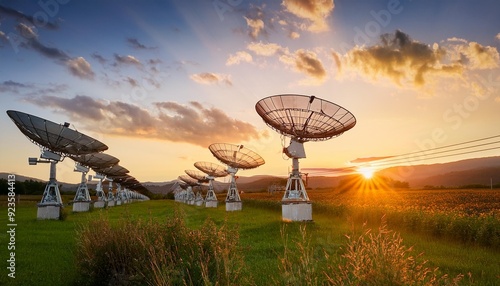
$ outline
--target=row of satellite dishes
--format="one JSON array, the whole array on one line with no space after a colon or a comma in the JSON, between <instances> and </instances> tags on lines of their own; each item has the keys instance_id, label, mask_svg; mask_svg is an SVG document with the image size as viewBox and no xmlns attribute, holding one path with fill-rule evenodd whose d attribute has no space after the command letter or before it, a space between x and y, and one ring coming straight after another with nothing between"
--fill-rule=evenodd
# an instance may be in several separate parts
<instances>
[{"instance_id":1,"label":"row of satellite dishes","mask_svg":"<svg viewBox=\"0 0 500 286\"><path fill-rule=\"evenodd\" d=\"M32 142L40 147L41 153L40 158L29 158L29 164L50 163L50 175L41 200L38 204L37 218L42 219L58 219L63 203L56 178L56 164L67 156L75 161L75 172L82 172L81 181L77 189L73 203L73 211L78 212L88 211L92 202L87 185L87 175L91 168L96 172L95 178L99 179L96 190L97 198L93 207L102 208L106 205L112 206L137 200L145 200L150 199L139 192L146 190L138 180L131 176L126 168L119 165L119 159L115 157L101 152L108 149L107 145L91 137L70 128L68 123L60 124L32 115L18 111L8 110L7 114L24 135ZM109 187L107 195L103 189L103 180L109 181ZM115 182L117 187L116 193L113 192L112 183Z\"/></svg>"},{"instance_id":2,"label":"row of satellite dishes","mask_svg":"<svg viewBox=\"0 0 500 286\"><path fill-rule=\"evenodd\" d=\"M178 177L181 191L176 191L175 196L176 201L180 201L188 204L201 206L205 203L205 207L218 207L218 202L214 188L213 182L215 178L230 176L230 181L225 201L226 211L237 211L242 209L242 202L236 184L236 174L239 169L251 169L263 165L265 162L261 156L242 145L237 145L226 143L214 143L208 147L211 152L216 158L228 167L209 162L197 162L193 165L199 170L185 170L185 174ZM200 188L204 183L208 183L208 190L204 199L202 196ZM192 189L198 185L198 191L196 195Z\"/></svg>"},{"instance_id":3,"label":"row of satellite dishes","mask_svg":"<svg viewBox=\"0 0 500 286\"><path fill-rule=\"evenodd\" d=\"M255 109L267 125L282 135L290 138L289 146L283 149L283 153L292 159L292 170L289 175L282 200L282 220L299 221L312 220L312 207L304 185L299 167L299 159L306 158L304 143L310 141L324 141L340 135L355 126L356 120L352 113L340 106L329 101L312 96L292 94L282 94L264 98L256 103ZM133 190L144 188L136 179L126 174L128 170L118 165L118 159L100 152L107 150L106 145L88 136L68 128L68 124L60 125L25 113L14 111L6 111L23 133L33 142L42 148L42 160L30 159L30 163L43 162L51 162L50 179L39 207L39 218L41 206L62 205L55 177L55 164L67 155L77 162L77 169L82 171L82 185L85 180L85 174L90 167L98 173L113 179L120 185ZM214 143L208 147L212 154L228 168L210 162L196 162L195 167L200 171L186 170L186 175L179 176L181 190L176 195L176 200L194 204L203 204L207 207L217 207L217 200L213 186L213 179L230 175L230 181L226 197L226 211L242 210L241 199L236 185L235 174L240 169L252 169L264 164L264 158L243 146L225 143ZM195 195L192 188L208 182L208 189L206 197L202 199L200 191ZM83 191L76 193L88 201L87 192L83 186ZM99 192L99 199L104 198L103 192Z\"/></svg>"},{"instance_id":4,"label":"row of satellite dishes","mask_svg":"<svg viewBox=\"0 0 500 286\"><path fill-rule=\"evenodd\" d=\"M289 175L282 200L282 220L297 221L305 221L312 220L312 206L303 182L299 166L299 159L306 158L303 143L310 141L324 141L340 135L355 126L356 120L352 113L337 104L312 96L289 94L283 94L264 98L257 102L255 106L256 111L262 118L267 125L279 133L290 138L290 145L283 149L283 153L292 159L292 170ZM204 204L200 192L195 195L192 188L205 182L209 183L206 197L204 201L206 207L217 207L217 201L213 188L213 181L215 177L231 176L226 198L226 211L242 210L241 199L236 186L235 175L238 169L252 169L264 164L262 157L241 145L235 145L224 143L216 143L209 146L209 149L215 157L228 166L226 170L221 166L212 163L200 162L195 163L195 167L201 171L186 170L186 174L178 177L183 182L181 186L183 190L176 194L176 200L199 205Z\"/></svg>"}]
</instances>

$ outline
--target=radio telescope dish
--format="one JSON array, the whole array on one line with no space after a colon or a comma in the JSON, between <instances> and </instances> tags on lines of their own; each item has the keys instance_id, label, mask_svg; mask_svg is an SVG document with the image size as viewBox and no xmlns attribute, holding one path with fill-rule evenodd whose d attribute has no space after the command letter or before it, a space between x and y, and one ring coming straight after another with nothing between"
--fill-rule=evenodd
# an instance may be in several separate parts
<instances>
[{"instance_id":1,"label":"radio telescope dish","mask_svg":"<svg viewBox=\"0 0 500 286\"><path fill-rule=\"evenodd\" d=\"M207 183L210 181L206 174L202 172L195 170L185 170L185 173L189 176L198 181L198 185L199 187L197 193L196 191L195 200L195 204L198 206L202 206L205 202L202 195L201 191L201 187L203 183Z\"/></svg>"},{"instance_id":2,"label":"radio telescope dish","mask_svg":"<svg viewBox=\"0 0 500 286\"><path fill-rule=\"evenodd\" d=\"M246 148L242 145L236 145L225 143L214 143L209 146L209 149L214 156L222 162L229 166L227 170L231 177L226 199L226 211L232 211L241 210L242 206L241 199L238 191L236 185L235 175L238 169L251 169L263 165L265 162L261 156L254 152Z\"/></svg>"},{"instance_id":3,"label":"radio telescope dish","mask_svg":"<svg viewBox=\"0 0 500 286\"><path fill-rule=\"evenodd\" d=\"M282 150L284 153L293 160L292 171L287 182L285 193L282 199L282 209L283 219L288 220L312 220L312 209L299 169L299 158L306 158L303 143L309 141L320 141L327 140L340 135L355 126L356 120L353 114L344 108L331 102L313 96L309 96L293 94L284 94L282 95L276 95L264 98L256 103L255 108L266 124L279 133L290 138L290 145Z\"/></svg>"},{"instance_id":4,"label":"radio telescope dish","mask_svg":"<svg viewBox=\"0 0 500 286\"><path fill-rule=\"evenodd\" d=\"M264 164L265 162L261 156L247 148L242 145L236 145L225 143L214 143L209 146L209 150L211 151L214 156L222 162L231 167L239 169L252 169Z\"/></svg>"},{"instance_id":5,"label":"radio telescope dish","mask_svg":"<svg viewBox=\"0 0 500 286\"><path fill-rule=\"evenodd\" d=\"M90 168L103 168L110 167L117 164L120 160L115 157L107 154L101 153L90 153L92 154L78 155L69 155L69 157L75 161L75 167L74 171L82 173L81 177L81 181L77 189L73 202L73 212L84 212L89 210L90 208L91 197L87 186L87 182L86 175ZM96 190L98 201L102 201L105 195L102 189L102 181L98 186Z\"/></svg>"},{"instance_id":6,"label":"radio telescope dish","mask_svg":"<svg viewBox=\"0 0 500 286\"><path fill-rule=\"evenodd\" d=\"M105 144L95 139L70 128L66 124L62 125L33 115L17 111L10 110L6 112L19 129L25 135L33 142L43 148L61 155L77 155L101 152L107 150L108 148Z\"/></svg>"},{"instance_id":7,"label":"radio telescope dish","mask_svg":"<svg viewBox=\"0 0 500 286\"><path fill-rule=\"evenodd\" d=\"M208 162L197 162L193 165L201 171L207 174L206 178L207 178L209 183L207 193L205 199L205 207L218 207L218 201L213 186L213 182L216 177L224 177L228 175L225 167L221 165Z\"/></svg>"},{"instance_id":8,"label":"radio telescope dish","mask_svg":"<svg viewBox=\"0 0 500 286\"><path fill-rule=\"evenodd\" d=\"M117 164L113 166L105 168L94 168L94 170L98 173L104 174L105 175L109 177L117 177L126 175L129 171L129 170Z\"/></svg>"},{"instance_id":9,"label":"radio telescope dish","mask_svg":"<svg viewBox=\"0 0 500 286\"><path fill-rule=\"evenodd\" d=\"M70 155L69 157L81 165L91 168L107 168L112 166L118 164L120 160L117 158L113 156L103 153L90 153L92 154L78 155Z\"/></svg>"},{"instance_id":10,"label":"radio telescope dish","mask_svg":"<svg viewBox=\"0 0 500 286\"><path fill-rule=\"evenodd\" d=\"M221 165L213 163L207 162L200 162L195 162L194 166L201 171L213 177L224 177L228 175L228 174L225 168Z\"/></svg>"},{"instance_id":11,"label":"radio telescope dish","mask_svg":"<svg viewBox=\"0 0 500 286\"><path fill-rule=\"evenodd\" d=\"M312 96L289 94L271 96L260 100L255 107L257 112L263 119L267 125L281 134L295 139L300 142L326 140L340 135L355 126L356 120L352 113L340 106L331 102Z\"/></svg>"},{"instance_id":12,"label":"radio telescope dish","mask_svg":"<svg viewBox=\"0 0 500 286\"><path fill-rule=\"evenodd\" d=\"M105 144L91 137L69 128L69 124L58 124L48 120L29 114L18 111L8 110L7 113L14 123L19 129L28 139L41 148L41 160L34 158L29 158L30 165L35 165L38 163L50 163L50 174L49 179L38 207L37 218L42 219L59 219L60 213L60 209L63 205L56 178L56 164L64 159L65 156L72 155L78 155L101 152L109 149Z\"/></svg>"},{"instance_id":13,"label":"radio telescope dish","mask_svg":"<svg viewBox=\"0 0 500 286\"><path fill-rule=\"evenodd\" d=\"M193 170L185 170L185 173L192 178L198 181L198 183L206 183L209 181L205 173L199 171Z\"/></svg>"},{"instance_id":14,"label":"radio telescope dish","mask_svg":"<svg viewBox=\"0 0 500 286\"><path fill-rule=\"evenodd\" d=\"M185 203L189 204L190 205L194 205L195 203L195 195L192 189L194 186L198 186L198 181L187 175L182 175L177 178L187 184L186 193L184 199Z\"/></svg>"}]
</instances>

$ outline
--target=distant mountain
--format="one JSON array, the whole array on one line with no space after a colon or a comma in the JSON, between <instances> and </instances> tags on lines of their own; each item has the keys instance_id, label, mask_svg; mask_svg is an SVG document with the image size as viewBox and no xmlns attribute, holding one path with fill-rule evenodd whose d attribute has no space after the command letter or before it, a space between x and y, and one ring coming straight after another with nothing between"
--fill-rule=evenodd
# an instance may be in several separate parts
<instances>
[{"instance_id":1,"label":"distant mountain","mask_svg":"<svg viewBox=\"0 0 500 286\"><path fill-rule=\"evenodd\" d=\"M473 184L478 184L489 185L492 179L494 184L500 183L500 155L493 157L488 157L463 160L447 163L425 165L403 166L393 167L381 170L377 174L393 178L397 180L409 182L411 188L420 188L427 185L454 187Z\"/></svg>"},{"instance_id":2,"label":"distant mountain","mask_svg":"<svg viewBox=\"0 0 500 286\"><path fill-rule=\"evenodd\" d=\"M421 188L429 185L438 186L455 187L474 184L489 185L491 181L495 184L500 184L500 156L492 157L469 159L446 163L391 167L382 170L376 173L402 182L408 182L411 188ZM267 175L257 175L248 177L238 176L237 181L238 189L245 192L266 191L270 185L274 185L285 186L287 178ZM346 176L329 177L325 176L309 176L307 182L307 187L312 189L321 188L331 188L337 186ZM146 182L142 184L153 193L162 194L166 194L173 191L176 180L172 181L158 182ZM217 193L225 193L228 186L228 177L223 182L219 181L214 181L214 187ZM79 184L72 184L60 182L63 186L62 191L69 192L74 192ZM20 175L16 175L16 180L23 181L30 179L45 182L45 180L41 180ZM9 173L0 173L0 178L6 179ZM96 183L89 183L89 188L95 189Z\"/></svg>"}]
</instances>

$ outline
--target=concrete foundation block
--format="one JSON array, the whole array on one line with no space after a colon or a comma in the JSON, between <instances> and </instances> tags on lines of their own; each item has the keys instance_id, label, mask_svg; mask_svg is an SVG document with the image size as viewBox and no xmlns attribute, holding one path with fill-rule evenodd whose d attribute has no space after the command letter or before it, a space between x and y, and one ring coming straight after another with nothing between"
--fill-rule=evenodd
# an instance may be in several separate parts
<instances>
[{"instance_id":1,"label":"concrete foundation block","mask_svg":"<svg viewBox=\"0 0 500 286\"><path fill-rule=\"evenodd\" d=\"M216 200L209 200L211 201L206 201L205 203L205 207L208 208L217 208L218 206L218 201Z\"/></svg>"},{"instance_id":2,"label":"concrete foundation block","mask_svg":"<svg viewBox=\"0 0 500 286\"><path fill-rule=\"evenodd\" d=\"M282 221L312 221L312 204L309 202L282 202Z\"/></svg>"},{"instance_id":3,"label":"concrete foundation block","mask_svg":"<svg viewBox=\"0 0 500 286\"><path fill-rule=\"evenodd\" d=\"M226 200L226 211L241 211L242 209L242 203L241 201L231 202L227 202Z\"/></svg>"},{"instance_id":4,"label":"concrete foundation block","mask_svg":"<svg viewBox=\"0 0 500 286\"><path fill-rule=\"evenodd\" d=\"M87 202L73 202L73 212L88 212L90 210L90 206L91 202L89 201L85 201Z\"/></svg>"},{"instance_id":5,"label":"concrete foundation block","mask_svg":"<svg viewBox=\"0 0 500 286\"><path fill-rule=\"evenodd\" d=\"M42 220L49 219L54 220L58 220L60 217L61 206L57 205L40 205L39 203L37 213L37 219Z\"/></svg>"},{"instance_id":6,"label":"concrete foundation block","mask_svg":"<svg viewBox=\"0 0 500 286\"><path fill-rule=\"evenodd\" d=\"M96 208L104 208L106 204L106 202L104 201L95 201L93 205L95 209Z\"/></svg>"}]
</instances>

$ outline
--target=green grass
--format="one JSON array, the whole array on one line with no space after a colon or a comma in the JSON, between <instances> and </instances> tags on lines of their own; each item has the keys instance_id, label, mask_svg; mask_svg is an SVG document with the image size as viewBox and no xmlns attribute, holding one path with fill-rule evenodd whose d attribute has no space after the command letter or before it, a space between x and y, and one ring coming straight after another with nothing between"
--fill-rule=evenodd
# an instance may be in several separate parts
<instances>
[{"instance_id":1,"label":"green grass","mask_svg":"<svg viewBox=\"0 0 500 286\"><path fill-rule=\"evenodd\" d=\"M132 219L144 219L153 218L161 220L171 218L177 208L185 214L185 222L188 227L198 230L208 217L218 225L225 223L239 230L241 244L244 248L246 270L256 285L277 284L282 278L279 271L280 264L278 258L284 254L283 239L280 232L284 225L290 242L299 240L301 223L281 223L281 206L277 203L254 201L245 201L241 212L226 212L223 203L217 209L194 207L170 201L149 201L139 203L129 204L103 210L96 210L86 213L69 213L65 221L36 221L36 204L27 202L18 204L16 211L16 279L7 278L6 260L8 256L7 245L7 216L5 207L0 220L3 229L0 233L0 258L4 264L0 273L0 285L72 285L81 283L75 264L76 231L91 220L95 220L102 216L107 218L113 223L124 217ZM494 249L465 244L445 239L436 239L434 236L403 230L401 236L405 245L414 247L415 253L424 253L422 258L429 260L428 267L438 267L442 273L447 273L452 277L461 273L466 276L463 281L466 286L469 282L468 273L472 274L472 280L478 285L497 285L500 278L500 252ZM320 262L324 257L324 252L338 256L346 242L345 235L358 231L362 228L362 224L325 212L313 213L314 222L306 224L306 230L311 243L313 257Z\"/></svg>"}]
</instances>

